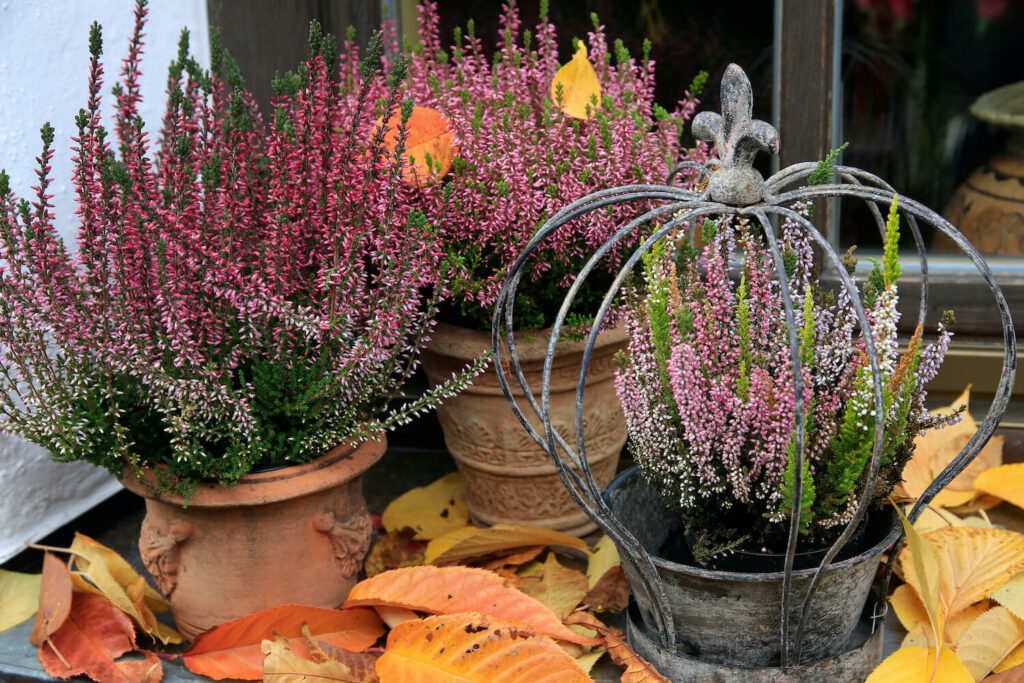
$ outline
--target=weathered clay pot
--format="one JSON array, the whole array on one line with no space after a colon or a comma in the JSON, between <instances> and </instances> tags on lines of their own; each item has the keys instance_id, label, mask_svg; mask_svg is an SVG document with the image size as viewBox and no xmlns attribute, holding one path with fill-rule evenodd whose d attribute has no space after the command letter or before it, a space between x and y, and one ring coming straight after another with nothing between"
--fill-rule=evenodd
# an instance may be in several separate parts
<instances>
[{"instance_id":1,"label":"weathered clay pot","mask_svg":"<svg viewBox=\"0 0 1024 683\"><path fill-rule=\"evenodd\" d=\"M972 105L970 111L978 119L1007 129L1010 133L1010 139L1005 149L973 172L957 189L942 214L951 222L983 253L1002 255L1024 255L1024 81L999 88L983 95ZM949 242L938 246L942 250L956 251Z\"/></svg>"},{"instance_id":2,"label":"weathered clay pot","mask_svg":"<svg viewBox=\"0 0 1024 683\"><path fill-rule=\"evenodd\" d=\"M146 516L142 525L139 546L143 562L165 596L171 601L174 620L181 634L190 639L217 624L279 605L293 603L333 608L342 604L354 584L370 542L372 526L362 493L361 475L385 453L385 440L363 442L358 448L340 447L309 463L250 474L232 488L205 482L183 508L183 498L153 491L151 486L127 475L121 480L125 487L146 499ZM154 481L152 471L145 473L150 484Z\"/></svg>"},{"instance_id":3,"label":"weathered clay pot","mask_svg":"<svg viewBox=\"0 0 1024 683\"><path fill-rule=\"evenodd\" d=\"M709 570L666 560L658 554L672 535L683 533L679 516L644 479L634 466L617 477L602 493L613 513L651 554L672 609L677 636L675 652L667 654L730 667L751 668L775 667L779 665L782 573L742 573ZM890 510L880 509L872 512L861 553L827 567L813 597L807 621L801 663L806 664L838 657L850 648L851 637L862 615L882 553L895 541L899 530L898 521ZM626 561L623 566L637 604L641 628L649 634L657 634L654 607L633 567ZM800 608L815 569L794 570L790 617L791 653L794 649ZM841 680L860 681L864 677Z\"/></svg>"},{"instance_id":4,"label":"weathered clay pot","mask_svg":"<svg viewBox=\"0 0 1024 683\"><path fill-rule=\"evenodd\" d=\"M546 527L582 536L597 528L567 493L549 456L530 437L518 421L503 394L495 371L491 368L464 391L438 407L437 412L444 434L445 442L466 482L469 510L473 520L480 524L515 523ZM584 432L588 460L595 479L601 487L613 478L626 436L625 421L613 386L614 354L625 346L625 331L613 330L600 334L591 357L584 404ZM443 382L469 362L491 349L491 334L439 323L433 338L421 358L431 384ZM550 403L552 424L567 442L575 446L575 393L584 342L560 342L552 367ZM544 331L517 332L516 349L529 386L539 388L548 338ZM511 386L522 404L529 406L514 377ZM532 426L542 434L540 422L533 419Z\"/></svg>"}]
</instances>

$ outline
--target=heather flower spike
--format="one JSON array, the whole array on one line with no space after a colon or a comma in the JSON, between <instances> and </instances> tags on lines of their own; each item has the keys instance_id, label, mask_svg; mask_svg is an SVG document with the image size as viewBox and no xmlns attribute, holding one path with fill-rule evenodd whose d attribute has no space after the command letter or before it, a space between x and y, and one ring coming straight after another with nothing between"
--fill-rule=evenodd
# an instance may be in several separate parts
<instances>
[{"instance_id":1,"label":"heather flower spike","mask_svg":"<svg viewBox=\"0 0 1024 683\"><path fill-rule=\"evenodd\" d=\"M765 184L761 174L751 166L758 150L777 154L779 150L779 137L773 126L762 120L752 119L753 101L751 84L742 69L737 64L729 64L721 82L721 115L713 112L701 112L695 117L692 130L696 139L715 144L721 165L713 172L709 187L711 200L729 205L742 206L757 203L765 197Z\"/></svg>"}]
</instances>

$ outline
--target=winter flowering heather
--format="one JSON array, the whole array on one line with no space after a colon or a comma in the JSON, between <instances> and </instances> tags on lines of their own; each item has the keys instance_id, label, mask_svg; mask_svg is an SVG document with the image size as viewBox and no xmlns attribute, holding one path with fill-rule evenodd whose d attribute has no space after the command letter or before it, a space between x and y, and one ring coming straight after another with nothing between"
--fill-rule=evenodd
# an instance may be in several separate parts
<instances>
[{"instance_id":1,"label":"winter flowering heather","mask_svg":"<svg viewBox=\"0 0 1024 683\"><path fill-rule=\"evenodd\" d=\"M164 484L182 487L204 478L231 482L258 465L305 462L338 445L377 436L462 387L458 377L418 400L396 408L392 405L431 331L442 250L425 217L392 201L401 179L404 128L393 154L386 152L382 131L372 132L370 91L383 82L379 36L361 65L350 41L340 64L334 40L311 28L311 59L276 84L272 121L264 122L230 57L213 41L212 73L204 71L189 57L187 32L169 72L167 109L156 141L137 114L146 1L138 1L135 28L114 92L118 102L111 135L100 116L104 76L100 28L94 24L90 36L89 100L77 119L74 178L80 223L76 251L69 250L53 229L49 190L53 129L45 125L34 200L19 200L11 194L7 177L0 173L0 366L5 387L2 403L5 430L44 445L60 460L86 459L119 474L125 466L166 465ZM383 105L409 113L412 104L400 102L405 62L399 59L392 70Z\"/></svg>"},{"instance_id":2,"label":"winter flowering heather","mask_svg":"<svg viewBox=\"0 0 1024 683\"><path fill-rule=\"evenodd\" d=\"M447 253L455 263L452 286L460 301L443 309L445 319L464 326L489 328L492 308L508 269L538 228L567 202L601 188L647 182L662 182L681 155L679 137L696 104L696 92L688 92L671 113L654 103L654 64L646 50L640 59L631 56L619 40L611 50L597 17L585 43L602 92L586 119L573 118L553 100L552 82L559 69L558 38L542 1L539 24L532 31L524 29L515 3L505 5L496 54L486 54L471 22L464 33L457 28L452 46L443 48L435 2L420 4L420 42L409 63L410 89L418 105L439 109L448 119L459 149L448 181L421 188L411 200L436 218ZM627 209L615 208L569 223L550 239L528 267L519 289L516 312L525 329L549 326L573 276L592 252L627 218ZM611 278L595 274L577 299L582 317L591 315ZM636 242L625 239L602 264L609 274L619 267L618 255ZM703 148L684 154L703 158Z\"/></svg>"},{"instance_id":3,"label":"winter flowering heather","mask_svg":"<svg viewBox=\"0 0 1024 683\"><path fill-rule=\"evenodd\" d=\"M795 401L793 364L779 286L762 231L746 220L729 217L703 224L703 249L662 241L644 257L644 271L631 288L625 314L629 335L629 353L621 357L615 385L626 415L631 450L645 477L679 509L690 532L702 535L711 554L734 546L784 548L792 500L795 459ZM822 290L811 276L814 253L808 236L794 221L782 225L780 242L798 318L806 436L801 531L806 541L831 542L853 515L872 452L874 436L874 396L865 344L848 293ZM951 316L944 316L935 342L925 345L919 328L901 355L897 343L898 216L894 200L888 224L885 255L860 288L880 362L886 411L882 468L874 495L888 495L912 453L914 435L939 423L924 409L925 384L935 376L950 341ZM743 270L737 282L730 278L730 259L742 255ZM851 274L855 265L848 254L847 264Z\"/></svg>"}]
</instances>

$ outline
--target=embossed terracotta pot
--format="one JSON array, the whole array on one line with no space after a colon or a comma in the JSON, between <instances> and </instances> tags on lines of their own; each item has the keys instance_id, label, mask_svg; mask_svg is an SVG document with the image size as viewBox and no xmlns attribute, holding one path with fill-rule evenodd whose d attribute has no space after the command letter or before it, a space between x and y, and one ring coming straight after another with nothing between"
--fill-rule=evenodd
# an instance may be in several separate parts
<instances>
[{"instance_id":1,"label":"embossed terracotta pot","mask_svg":"<svg viewBox=\"0 0 1024 683\"><path fill-rule=\"evenodd\" d=\"M313 462L247 475L234 488L204 482L185 508L181 497L152 491L153 471L145 472L149 484L127 475L121 480L125 487L146 499L146 515L142 525L139 547L142 559L161 591L171 601L175 623L183 635L190 639L217 624L272 607L292 603L334 608L344 601L355 580L369 546L372 524L362 493L361 475L385 453L386 441L368 441L356 448L338 447Z\"/></svg>"},{"instance_id":2,"label":"embossed terracotta pot","mask_svg":"<svg viewBox=\"0 0 1024 683\"><path fill-rule=\"evenodd\" d=\"M583 536L597 528L567 493L548 455L530 437L518 421L503 394L495 371L491 368L462 393L446 401L437 410L447 446L466 482L469 509L472 519L479 524L513 523L541 526ZM601 334L592 354L585 395L584 430L588 460L595 479L602 487L612 480L626 436L625 421L613 386L614 354L625 347L625 330L612 330ZM433 339L421 357L430 382L436 385L491 348L490 333L438 323ZM575 444L575 392L584 342L561 342L552 367L550 403L553 427L571 444ZM517 351L529 385L539 390L548 337L544 331L525 331L516 334ZM513 379L514 392L525 404L525 397ZM533 420L534 429L541 430L540 421Z\"/></svg>"}]
</instances>

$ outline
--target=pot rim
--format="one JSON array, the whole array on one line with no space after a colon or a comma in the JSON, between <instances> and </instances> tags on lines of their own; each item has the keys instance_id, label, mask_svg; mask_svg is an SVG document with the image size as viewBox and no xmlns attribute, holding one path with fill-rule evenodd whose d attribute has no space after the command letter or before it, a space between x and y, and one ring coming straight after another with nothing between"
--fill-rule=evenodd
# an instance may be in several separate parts
<instances>
[{"instance_id":1,"label":"pot rim","mask_svg":"<svg viewBox=\"0 0 1024 683\"><path fill-rule=\"evenodd\" d=\"M492 349L491 331L482 331L450 324L438 321L425 352L451 357L466 361L478 359L483 353ZM551 328L527 330L515 330L514 335L517 355L521 363L542 362L545 356L550 337ZM627 331L624 326L620 326L600 332L594 346L594 354L598 356L601 350L623 343L627 340ZM587 342L583 341L559 341L556 347L557 353L556 358L576 353L582 354ZM439 343L441 338L446 338L444 344Z\"/></svg>"},{"instance_id":2,"label":"pot rim","mask_svg":"<svg viewBox=\"0 0 1024 683\"><path fill-rule=\"evenodd\" d=\"M763 583L783 580L785 571L760 573L754 572L737 572L703 569L670 561L648 551L650 557L657 568L702 579L757 583ZM841 570L860 564L882 553L896 541L902 529L896 514L891 514L892 528L878 544L854 556L831 564L825 568L823 574ZM614 489L624 487L627 482L635 477L642 476L638 467L634 465L617 475L602 492L603 497ZM791 576L795 579L811 579L818 570L818 565L807 569L793 570Z\"/></svg>"},{"instance_id":3,"label":"pot rim","mask_svg":"<svg viewBox=\"0 0 1024 683\"><path fill-rule=\"evenodd\" d=\"M226 485L216 482L200 482L194 494L188 498L169 492L156 491L156 470L148 466L143 467L141 481L127 466L118 480L125 488L146 499L187 507L236 507L266 504L308 495L341 485L359 477L384 455L387 438L362 441L356 448L343 443L310 462L248 474L240 479L235 485Z\"/></svg>"}]
</instances>

